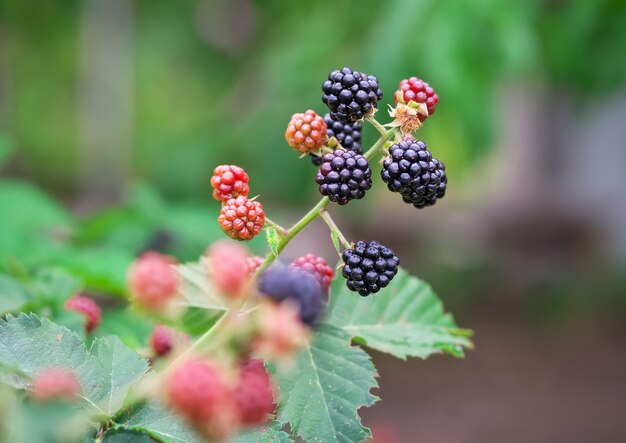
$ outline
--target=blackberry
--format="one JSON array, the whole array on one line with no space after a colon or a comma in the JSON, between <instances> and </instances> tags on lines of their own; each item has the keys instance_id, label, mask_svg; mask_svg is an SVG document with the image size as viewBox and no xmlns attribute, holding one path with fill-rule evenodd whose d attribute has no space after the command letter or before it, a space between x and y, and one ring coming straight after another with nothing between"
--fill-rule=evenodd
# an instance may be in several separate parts
<instances>
[{"instance_id":1,"label":"blackberry","mask_svg":"<svg viewBox=\"0 0 626 443\"><path fill-rule=\"evenodd\" d=\"M299 311L302 322L308 325L314 324L326 307L326 296L320 283L315 277L305 271L281 266L272 268L264 273L259 279L258 288L263 295L280 303L287 300L290 300L297 303L299 307Z\"/></svg>"},{"instance_id":2,"label":"blackberry","mask_svg":"<svg viewBox=\"0 0 626 443\"><path fill-rule=\"evenodd\" d=\"M337 121L346 122L350 121L355 122L361 120L365 117L374 113L377 106L377 102L382 99L383 94L379 87L378 80L375 76L368 75L357 71L353 71L349 68L345 67L340 70L332 71L322 86L323 93L322 100L329 108L332 119Z\"/></svg>"},{"instance_id":3,"label":"blackberry","mask_svg":"<svg viewBox=\"0 0 626 443\"><path fill-rule=\"evenodd\" d=\"M333 137L340 143L342 148L362 154L361 145L361 131L362 127L360 123L356 122L340 122L332 119L328 112L324 117L324 121L327 126L327 135L329 139ZM313 165L320 166L322 162L321 156L315 155L311 155Z\"/></svg>"},{"instance_id":4,"label":"blackberry","mask_svg":"<svg viewBox=\"0 0 626 443\"><path fill-rule=\"evenodd\" d=\"M342 149L338 149L333 153L327 154L322 157L322 163L315 179L319 187L320 193L325 196L328 196L330 200L343 206L353 199L360 199L364 197L366 191L370 189L372 185L371 176L372 172L365 157L352 151Z\"/></svg>"},{"instance_id":5,"label":"blackberry","mask_svg":"<svg viewBox=\"0 0 626 443\"><path fill-rule=\"evenodd\" d=\"M433 157L424 141L406 140L390 146L389 151L389 156L384 159L381 173L381 177L391 191L400 193L405 202L419 208L434 205L438 199L443 198L446 192L447 180L444 164Z\"/></svg>"},{"instance_id":6,"label":"blackberry","mask_svg":"<svg viewBox=\"0 0 626 443\"><path fill-rule=\"evenodd\" d=\"M398 89L394 95L394 100L396 104L401 103L409 103L409 101L413 101L417 103L424 103L427 107L428 115L419 115L419 120L424 121L429 116L435 113L435 107L439 101L439 97L433 88L427 83L416 77L410 77L412 78L402 80L399 85Z\"/></svg>"},{"instance_id":7,"label":"blackberry","mask_svg":"<svg viewBox=\"0 0 626 443\"><path fill-rule=\"evenodd\" d=\"M352 249L345 250L342 255L342 260L344 264L342 272L343 277L347 279L347 287L351 290L358 293L362 296L366 296L370 294L379 292L379 290L387 286L397 273L399 264L399 259L392 250L375 241L370 242L358 241Z\"/></svg>"}]
</instances>

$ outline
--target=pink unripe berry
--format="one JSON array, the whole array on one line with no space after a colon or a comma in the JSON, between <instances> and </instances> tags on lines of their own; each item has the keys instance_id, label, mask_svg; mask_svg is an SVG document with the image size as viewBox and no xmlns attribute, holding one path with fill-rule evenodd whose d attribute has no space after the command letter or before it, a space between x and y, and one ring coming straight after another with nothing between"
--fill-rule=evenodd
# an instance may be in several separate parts
<instances>
[{"instance_id":1,"label":"pink unripe berry","mask_svg":"<svg viewBox=\"0 0 626 443\"><path fill-rule=\"evenodd\" d=\"M252 277L259 267L263 264L265 259L262 257L258 256L254 256L252 257L248 257L247 262L247 266L249 277Z\"/></svg>"},{"instance_id":2,"label":"pink unripe berry","mask_svg":"<svg viewBox=\"0 0 626 443\"><path fill-rule=\"evenodd\" d=\"M82 295L75 295L66 301L64 306L66 310L79 313L85 317L85 329L87 334L91 334L99 325L101 321L101 309L92 299Z\"/></svg>"},{"instance_id":3,"label":"pink unripe berry","mask_svg":"<svg viewBox=\"0 0 626 443\"><path fill-rule=\"evenodd\" d=\"M188 341L188 336L185 334L163 325L157 325L154 329L150 337L150 345L156 356L162 357L168 355L172 350Z\"/></svg>"},{"instance_id":4,"label":"pink unripe berry","mask_svg":"<svg viewBox=\"0 0 626 443\"><path fill-rule=\"evenodd\" d=\"M43 402L53 400L62 400L72 402L76 400L76 396L80 393L80 385L74 374L68 370L63 368L50 368L42 371L33 378L30 397L37 401Z\"/></svg>"},{"instance_id":5,"label":"pink unripe berry","mask_svg":"<svg viewBox=\"0 0 626 443\"><path fill-rule=\"evenodd\" d=\"M263 305L255 312L258 316L258 335L252 346L253 350L257 353L269 359L282 360L291 358L298 350L306 344L310 332L306 325L301 321L298 307L286 301L279 304L271 304Z\"/></svg>"},{"instance_id":6,"label":"pink unripe berry","mask_svg":"<svg viewBox=\"0 0 626 443\"><path fill-rule=\"evenodd\" d=\"M179 277L174 267L176 261L170 257L161 254L156 252L147 252L140 257L131 265L128 275L128 280L129 286L133 300L140 306L145 309L151 311L159 311L166 307L169 302L176 296L179 282Z\"/></svg>"},{"instance_id":7,"label":"pink unripe berry","mask_svg":"<svg viewBox=\"0 0 626 443\"><path fill-rule=\"evenodd\" d=\"M170 406L193 424L197 426L212 420L229 398L231 393L227 387L217 366L212 362L201 357L190 357L176 365L167 375L165 388L167 401Z\"/></svg>"},{"instance_id":8,"label":"pink unripe berry","mask_svg":"<svg viewBox=\"0 0 626 443\"><path fill-rule=\"evenodd\" d=\"M265 423L276 408L274 400L274 390L271 379L261 360L248 360L241 368L238 382L234 389L233 394L240 417L241 423L247 425L257 425Z\"/></svg>"},{"instance_id":9,"label":"pink unripe berry","mask_svg":"<svg viewBox=\"0 0 626 443\"><path fill-rule=\"evenodd\" d=\"M241 245L227 240L223 240L215 243L211 246L207 252L208 265L210 277L215 287L223 294L231 298L237 298L243 295L248 284L249 280L248 261L249 255L247 249Z\"/></svg>"}]
</instances>

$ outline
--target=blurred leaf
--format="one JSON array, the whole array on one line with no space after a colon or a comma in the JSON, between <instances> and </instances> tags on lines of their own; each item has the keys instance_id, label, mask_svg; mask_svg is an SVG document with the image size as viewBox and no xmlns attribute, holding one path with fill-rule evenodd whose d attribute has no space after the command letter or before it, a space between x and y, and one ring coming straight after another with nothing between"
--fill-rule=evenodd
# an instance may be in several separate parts
<instances>
[{"instance_id":1,"label":"blurred leaf","mask_svg":"<svg viewBox=\"0 0 626 443\"><path fill-rule=\"evenodd\" d=\"M108 432L104 438L103 443L154 443L154 440L147 434L138 432L130 431L120 431L114 430Z\"/></svg>"},{"instance_id":2,"label":"blurred leaf","mask_svg":"<svg viewBox=\"0 0 626 443\"><path fill-rule=\"evenodd\" d=\"M182 281L180 291L183 299L180 303L186 306L201 308L207 310L226 311L229 303L220 296L207 277L207 271L203 261L176 266Z\"/></svg>"},{"instance_id":3,"label":"blurred leaf","mask_svg":"<svg viewBox=\"0 0 626 443\"><path fill-rule=\"evenodd\" d=\"M0 134L0 170L9 159L13 153L15 149L14 142L11 136L7 134Z\"/></svg>"},{"instance_id":4,"label":"blurred leaf","mask_svg":"<svg viewBox=\"0 0 626 443\"><path fill-rule=\"evenodd\" d=\"M18 312L27 303L31 300L32 295L22 283L12 277L6 275L0 274L0 315L3 315L8 312Z\"/></svg>"},{"instance_id":5,"label":"blurred leaf","mask_svg":"<svg viewBox=\"0 0 626 443\"><path fill-rule=\"evenodd\" d=\"M134 349L146 346L150 335L154 327L153 323L149 321L142 315L140 315L127 306L110 309L106 309L103 313L101 325L94 332L101 337L112 335L116 336L127 346Z\"/></svg>"},{"instance_id":6,"label":"blurred leaf","mask_svg":"<svg viewBox=\"0 0 626 443\"><path fill-rule=\"evenodd\" d=\"M269 247L274 256L278 258L279 250L278 252L279 244L281 239L279 234L277 230L273 227L265 227L266 236L266 240Z\"/></svg>"},{"instance_id":7,"label":"blurred leaf","mask_svg":"<svg viewBox=\"0 0 626 443\"><path fill-rule=\"evenodd\" d=\"M332 243L335 248L337 252L341 254L341 248L339 238L337 233L335 232L337 231L331 231L331 239Z\"/></svg>"},{"instance_id":8,"label":"blurred leaf","mask_svg":"<svg viewBox=\"0 0 626 443\"><path fill-rule=\"evenodd\" d=\"M14 404L13 418L10 427L10 437L4 441L0 435L0 441L15 443L75 443L84 442L84 435L93 428L84 412L67 404L54 402L42 404L28 401Z\"/></svg>"},{"instance_id":9,"label":"blurred leaf","mask_svg":"<svg viewBox=\"0 0 626 443\"><path fill-rule=\"evenodd\" d=\"M299 353L294 368L274 371L274 379L278 386L280 401L279 421L288 422L293 432L307 441L324 442L361 442L370 436L369 430L363 427L356 411L363 406L371 406L378 399L369 391L377 386L376 377L377 373L369 357L361 348L350 345L350 336L342 330L330 325L320 325L316 330L311 343Z\"/></svg>"},{"instance_id":10,"label":"blurred leaf","mask_svg":"<svg viewBox=\"0 0 626 443\"><path fill-rule=\"evenodd\" d=\"M182 420L170 410L156 401L141 404L127 411L114 419L115 423L122 429L132 430L146 433L163 443L202 443L204 440Z\"/></svg>"},{"instance_id":11,"label":"blurred leaf","mask_svg":"<svg viewBox=\"0 0 626 443\"><path fill-rule=\"evenodd\" d=\"M88 351L78 336L66 328L34 315L19 314L19 317L8 316L5 320L0 320L0 341L3 345L0 349L0 365L4 368L15 370L29 378L46 368L61 367L74 371L81 385L82 391L82 402L86 409L99 417L112 417L122 405L129 390L135 385L148 369L148 364L133 351L125 346L115 337L94 340L92 348ZM4 377L4 382L18 388L25 388L29 380L22 377Z\"/></svg>"},{"instance_id":12,"label":"blurred leaf","mask_svg":"<svg viewBox=\"0 0 626 443\"><path fill-rule=\"evenodd\" d=\"M230 443L288 443L293 441L286 432L282 431L282 424L276 421L267 426L247 431L227 441Z\"/></svg>"},{"instance_id":13,"label":"blurred leaf","mask_svg":"<svg viewBox=\"0 0 626 443\"><path fill-rule=\"evenodd\" d=\"M38 299L39 302L48 305L59 307L70 297L78 293L82 288L82 281L62 268L42 268L36 272L30 285L32 291Z\"/></svg>"},{"instance_id":14,"label":"blurred leaf","mask_svg":"<svg viewBox=\"0 0 626 443\"><path fill-rule=\"evenodd\" d=\"M409 356L425 358L435 353L449 353L458 357L464 356L464 348L470 348L469 331L458 329L451 315L444 312L442 304L429 285L401 269L388 287L381 291L379 295L370 297L361 297L346 288L344 280L339 278L334 281L332 289L333 294L326 322L341 328L359 341L376 350L388 353L403 359Z\"/></svg>"}]
</instances>

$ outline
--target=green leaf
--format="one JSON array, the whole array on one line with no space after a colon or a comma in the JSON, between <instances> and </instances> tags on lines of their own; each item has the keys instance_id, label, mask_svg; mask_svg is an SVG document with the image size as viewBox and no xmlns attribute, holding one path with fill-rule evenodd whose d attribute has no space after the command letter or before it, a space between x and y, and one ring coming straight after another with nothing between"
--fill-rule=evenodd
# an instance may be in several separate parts
<instances>
[{"instance_id":1,"label":"green leaf","mask_svg":"<svg viewBox=\"0 0 626 443\"><path fill-rule=\"evenodd\" d=\"M19 281L7 275L0 275L0 315L10 312L15 312L20 310L24 305L30 301L32 296L26 287Z\"/></svg>"},{"instance_id":2,"label":"green leaf","mask_svg":"<svg viewBox=\"0 0 626 443\"><path fill-rule=\"evenodd\" d=\"M337 251L337 252L341 254L341 250L340 241L338 235L336 231L331 231L331 240L333 245Z\"/></svg>"},{"instance_id":3,"label":"green leaf","mask_svg":"<svg viewBox=\"0 0 626 443\"><path fill-rule=\"evenodd\" d=\"M110 337L103 339L95 339L91 349L87 350L77 335L66 328L34 315L19 314L19 317L10 316L0 321L0 365L5 372L22 375L5 376L1 381L18 388L27 387L29 378L42 370L52 367L65 367L74 371L81 385L83 404L92 415L111 417L121 407L130 389L135 385L148 369L148 364L133 351L123 345L117 337Z\"/></svg>"},{"instance_id":4,"label":"green leaf","mask_svg":"<svg viewBox=\"0 0 626 443\"><path fill-rule=\"evenodd\" d=\"M277 258L279 254L279 246L281 238L278 232L274 227L270 226L265 228L266 236L267 243L272 253Z\"/></svg>"},{"instance_id":5,"label":"green leaf","mask_svg":"<svg viewBox=\"0 0 626 443\"><path fill-rule=\"evenodd\" d=\"M107 433L102 443L154 443L154 441L148 434L132 431L128 431L124 430L122 431L114 430Z\"/></svg>"},{"instance_id":6,"label":"green leaf","mask_svg":"<svg viewBox=\"0 0 626 443\"><path fill-rule=\"evenodd\" d=\"M2 168L11 156L15 149L15 144L13 139L10 135L6 134L0 134L0 168Z\"/></svg>"},{"instance_id":7,"label":"green leaf","mask_svg":"<svg viewBox=\"0 0 626 443\"><path fill-rule=\"evenodd\" d=\"M182 295L182 300L179 304L211 310L224 311L228 310L228 303L219 295L217 290L213 286L207 276L206 264L202 261L176 266L182 281L180 291Z\"/></svg>"},{"instance_id":8,"label":"green leaf","mask_svg":"<svg viewBox=\"0 0 626 443\"><path fill-rule=\"evenodd\" d=\"M144 432L163 443L202 443L203 439L178 416L161 404L155 401L142 404L121 416L114 419L120 428L142 432Z\"/></svg>"},{"instance_id":9,"label":"green leaf","mask_svg":"<svg viewBox=\"0 0 626 443\"><path fill-rule=\"evenodd\" d=\"M276 421L267 426L247 431L229 440L229 443L288 443L293 441L286 432L282 431L282 424Z\"/></svg>"},{"instance_id":10,"label":"green leaf","mask_svg":"<svg viewBox=\"0 0 626 443\"><path fill-rule=\"evenodd\" d=\"M61 268L42 268L36 273L30 286L37 299L45 304L50 305L60 306L70 297L79 292L82 288L82 281L72 274Z\"/></svg>"},{"instance_id":11,"label":"green leaf","mask_svg":"<svg viewBox=\"0 0 626 443\"><path fill-rule=\"evenodd\" d=\"M377 373L369 357L361 348L350 346L350 336L340 329L330 325L319 325L310 344L297 355L295 367L290 370L277 370L274 375L279 389L281 409L279 413L279 421L289 423L293 432L308 442L359 442L371 436L369 430L363 427L357 414L359 407L372 405L378 398L370 393L371 389L377 387L376 377Z\"/></svg>"},{"instance_id":12,"label":"green leaf","mask_svg":"<svg viewBox=\"0 0 626 443\"><path fill-rule=\"evenodd\" d=\"M408 356L424 358L436 353L448 353L461 358L464 354L464 348L471 348L470 331L459 329L450 314L445 313L441 302L427 283L401 269L389 286L377 296L361 297L347 289L342 279L335 280L332 291L333 295L326 322L342 328L354 338L371 348L394 355L399 358L404 359Z\"/></svg>"}]
</instances>

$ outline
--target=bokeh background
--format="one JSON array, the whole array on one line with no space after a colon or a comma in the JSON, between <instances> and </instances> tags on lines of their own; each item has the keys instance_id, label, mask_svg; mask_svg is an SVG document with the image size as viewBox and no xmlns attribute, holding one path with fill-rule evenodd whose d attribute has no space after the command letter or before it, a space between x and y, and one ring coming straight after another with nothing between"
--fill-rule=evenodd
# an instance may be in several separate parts
<instances>
[{"instance_id":1,"label":"bokeh background","mask_svg":"<svg viewBox=\"0 0 626 443\"><path fill-rule=\"evenodd\" d=\"M381 403L362 413L377 442L460 443L626 442L624 403L626 391L626 3L622 0L393 0L290 2L274 0L193 0L174 2L154 0L0 0L0 270L15 273L52 265L67 267L86 281L91 291L112 294L123 293L125 266L142 250L156 247L187 261L198 257L220 233L215 220L219 207L209 196L208 181L214 165L231 162L245 167L270 216L288 225L318 198L311 162L299 159L282 138L290 115L310 108L323 113L320 86L329 71L346 65L378 76L385 95L378 119L387 123L386 108L400 79L416 74L432 84L440 95L440 106L418 135L448 167L448 195L434 207L419 211L405 205L378 180L366 199L330 211L351 239L376 239L394 248L409 270L432 283L462 326L474 328L476 348L461 361L446 357L401 362L375 354L381 375ZM316 223L285 252L290 256L311 250L333 261L335 256L325 226ZM365 145L375 141L375 131L365 128ZM258 253L265 247L261 238L250 245Z\"/></svg>"}]
</instances>

